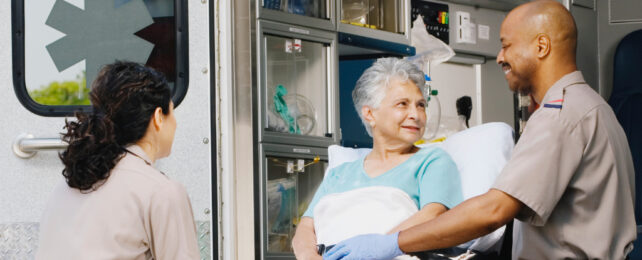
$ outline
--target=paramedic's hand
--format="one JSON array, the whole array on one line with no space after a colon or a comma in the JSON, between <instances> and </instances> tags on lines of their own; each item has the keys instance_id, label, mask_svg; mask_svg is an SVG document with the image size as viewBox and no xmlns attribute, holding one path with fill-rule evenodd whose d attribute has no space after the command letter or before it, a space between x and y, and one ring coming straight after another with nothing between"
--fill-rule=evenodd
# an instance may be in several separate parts
<instances>
[{"instance_id":1,"label":"paramedic's hand","mask_svg":"<svg viewBox=\"0 0 642 260\"><path fill-rule=\"evenodd\" d=\"M324 260L344 259L347 260L359 259L388 260L403 254L398 245L398 238L399 232L390 235L370 234L357 236L346 240L338 244L325 254L323 256Z\"/></svg>"}]
</instances>

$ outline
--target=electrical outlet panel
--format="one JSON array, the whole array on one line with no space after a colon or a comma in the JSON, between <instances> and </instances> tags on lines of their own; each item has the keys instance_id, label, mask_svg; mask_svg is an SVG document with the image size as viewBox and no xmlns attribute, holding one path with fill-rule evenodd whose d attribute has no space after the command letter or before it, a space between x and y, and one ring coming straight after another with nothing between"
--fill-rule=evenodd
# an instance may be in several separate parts
<instances>
[{"instance_id":1,"label":"electrical outlet panel","mask_svg":"<svg viewBox=\"0 0 642 260\"><path fill-rule=\"evenodd\" d=\"M471 22L470 12L467 12L460 11L456 13L456 25L455 23L456 29L456 33L455 38L457 43L462 43L475 44L477 37L477 29L475 24Z\"/></svg>"}]
</instances>

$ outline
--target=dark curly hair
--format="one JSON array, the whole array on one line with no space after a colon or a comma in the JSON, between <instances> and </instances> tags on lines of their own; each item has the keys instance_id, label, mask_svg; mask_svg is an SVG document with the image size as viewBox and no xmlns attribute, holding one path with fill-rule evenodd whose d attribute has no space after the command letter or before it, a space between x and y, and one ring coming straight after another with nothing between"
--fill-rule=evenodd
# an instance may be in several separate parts
<instances>
[{"instance_id":1,"label":"dark curly hair","mask_svg":"<svg viewBox=\"0 0 642 260\"><path fill-rule=\"evenodd\" d=\"M89 114L81 113L76 113L77 121L65 121L66 133L62 133L62 137L69 145L59 156L65 167L62 172L68 185L81 191L89 191L94 190L108 178L112 169L124 154L126 146L140 140L145 134L152 116L157 106L162 109L163 114L169 114L171 95L171 90L165 78L162 74L144 66L133 62L118 61L102 68L92 85L90 96L93 112Z\"/></svg>"}]
</instances>

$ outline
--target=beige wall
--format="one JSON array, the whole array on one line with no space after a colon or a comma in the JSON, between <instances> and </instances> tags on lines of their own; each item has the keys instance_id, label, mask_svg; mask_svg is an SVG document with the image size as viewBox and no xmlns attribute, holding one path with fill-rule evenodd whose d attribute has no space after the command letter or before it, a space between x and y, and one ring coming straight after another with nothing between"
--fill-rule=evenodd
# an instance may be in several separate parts
<instances>
[{"instance_id":1,"label":"beige wall","mask_svg":"<svg viewBox=\"0 0 642 260\"><path fill-rule=\"evenodd\" d=\"M442 115L448 117L457 117L456 102L459 97L466 95L471 97L473 105L472 115L469 123L471 127L479 124L491 122L504 122L514 127L513 97L512 93L509 89L502 72L492 57L483 64L479 65L470 65L451 63L444 63L431 67L432 84L433 88L439 90L439 98L442 110Z\"/></svg>"},{"instance_id":2,"label":"beige wall","mask_svg":"<svg viewBox=\"0 0 642 260\"><path fill-rule=\"evenodd\" d=\"M471 126L480 124L476 111L479 107L477 103L476 86L476 77L474 65L467 65L451 63L443 63L432 67L431 68L430 75L432 79L431 87L439 91L438 97L441 104L442 117L457 117L457 112L455 103L458 98L465 95L470 96L473 101L473 112L471 116L470 123Z\"/></svg>"}]
</instances>

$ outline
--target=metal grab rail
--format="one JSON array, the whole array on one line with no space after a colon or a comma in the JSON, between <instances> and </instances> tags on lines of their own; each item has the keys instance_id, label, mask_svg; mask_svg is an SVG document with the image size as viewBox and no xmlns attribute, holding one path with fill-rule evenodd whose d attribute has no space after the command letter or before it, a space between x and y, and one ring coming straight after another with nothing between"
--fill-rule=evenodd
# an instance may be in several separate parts
<instances>
[{"instance_id":1,"label":"metal grab rail","mask_svg":"<svg viewBox=\"0 0 642 260\"><path fill-rule=\"evenodd\" d=\"M21 158L25 159L33 157L38 151L45 150L62 150L66 148L68 144L59 138L36 138L30 134L21 134L15 139L13 144L12 149L15 155Z\"/></svg>"}]
</instances>

